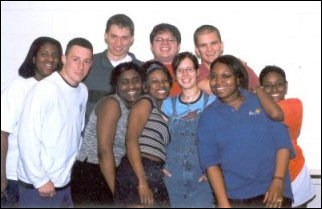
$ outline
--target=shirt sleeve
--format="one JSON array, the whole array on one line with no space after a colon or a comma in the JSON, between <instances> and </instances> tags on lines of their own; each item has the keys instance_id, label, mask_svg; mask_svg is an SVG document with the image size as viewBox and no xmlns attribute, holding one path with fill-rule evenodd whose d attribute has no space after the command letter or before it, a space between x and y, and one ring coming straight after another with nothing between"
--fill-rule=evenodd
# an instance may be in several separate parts
<instances>
[{"instance_id":1,"label":"shirt sleeve","mask_svg":"<svg viewBox=\"0 0 322 209\"><path fill-rule=\"evenodd\" d=\"M296 138L297 137L300 131L302 122L303 109L301 101L298 99L285 99L287 100L282 100L278 102L278 103L282 110L284 114L284 119L283 123L293 132L296 134Z\"/></svg>"},{"instance_id":2,"label":"shirt sleeve","mask_svg":"<svg viewBox=\"0 0 322 209\"><path fill-rule=\"evenodd\" d=\"M217 165L221 163L220 154L214 131L215 130L211 127L215 127L213 121L213 116L211 117L210 111L205 110L207 111L202 112L199 119L198 127L197 132L199 158L202 171L203 170L207 169L208 167L213 165Z\"/></svg>"},{"instance_id":3,"label":"shirt sleeve","mask_svg":"<svg viewBox=\"0 0 322 209\"><path fill-rule=\"evenodd\" d=\"M44 146L42 142L43 141L42 134L42 127L46 120L46 111L51 110L48 107L47 101L53 96L48 90L42 90L42 86L36 86L36 88L32 90L28 96L27 96L24 109L22 113L21 121L19 129L18 139L20 156L22 163L26 176L35 187L36 188L40 187L50 180L44 167L43 163L41 159L41 148Z\"/></svg>"},{"instance_id":4,"label":"shirt sleeve","mask_svg":"<svg viewBox=\"0 0 322 209\"><path fill-rule=\"evenodd\" d=\"M272 122L272 131L273 137L276 147L277 150L286 148L290 150L290 158L294 158L295 156L295 155L291 141L289 137L289 133L287 128L284 124L277 122Z\"/></svg>"},{"instance_id":5,"label":"shirt sleeve","mask_svg":"<svg viewBox=\"0 0 322 209\"><path fill-rule=\"evenodd\" d=\"M173 97L169 97L165 99L162 104L161 110L165 115L169 117L171 116L173 112L172 104L172 100L171 98Z\"/></svg>"},{"instance_id":6,"label":"shirt sleeve","mask_svg":"<svg viewBox=\"0 0 322 209\"><path fill-rule=\"evenodd\" d=\"M12 84L5 89L1 95L1 130L6 132L9 133L13 133L14 130L17 125L18 122L21 115L23 97L24 97L22 86L20 85L18 80L16 79Z\"/></svg>"}]
</instances>

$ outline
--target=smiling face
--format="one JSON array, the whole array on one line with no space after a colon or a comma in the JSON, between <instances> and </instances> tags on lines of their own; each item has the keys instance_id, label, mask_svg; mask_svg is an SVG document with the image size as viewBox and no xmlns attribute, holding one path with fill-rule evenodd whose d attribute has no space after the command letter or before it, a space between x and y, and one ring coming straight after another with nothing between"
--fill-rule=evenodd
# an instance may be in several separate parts
<instances>
[{"instance_id":1,"label":"smiling face","mask_svg":"<svg viewBox=\"0 0 322 209\"><path fill-rule=\"evenodd\" d=\"M196 54L201 58L203 63L210 67L211 63L218 57L223 54L223 44L219 38L216 32L212 31L208 32L210 31L199 34L197 37L197 46L196 44L195 50Z\"/></svg>"},{"instance_id":2,"label":"smiling face","mask_svg":"<svg viewBox=\"0 0 322 209\"><path fill-rule=\"evenodd\" d=\"M109 59L113 61L117 61L125 57L128 53L129 49L133 43L134 39L131 35L130 29L126 27L121 27L117 25L112 25L107 33L105 33L105 40L107 44L108 48L108 55Z\"/></svg>"},{"instance_id":3,"label":"smiling face","mask_svg":"<svg viewBox=\"0 0 322 209\"><path fill-rule=\"evenodd\" d=\"M168 78L168 76L161 70L156 70L152 72L148 75L148 76L145 88L145 91L158 101L160 102L161 101L167 97L168 97L169 93L170 85Z\"/></svg>"},{"instance_id":4,"label":"smiling face","mask_svg":"<svg viewBox=\"0 0 322 209\"><path fill-rule=\"evenodd\" d=\"M180 49L180 45L170 31L165 31L156 35L151 46L151 50L154 56L155 60L159 61L162 63L167 65L172 63L173 58L177 55Z\"/></svg>"},{"instance_id":5,"label":"smiling face","mask_svg":"<svg viewBox=\"0 0 322 209\"><path fill-rule=\"evenodd\" d=\"M239 94L238 92L239 82L237 78L234 74L232 70L225 64L218 62L212 68L210 72L210 86L212 91L219 99L225 103L229 104L237 98Z\"/></svg>"},{"instance_id":6,"label":"smiling face","mask_svg":"<svg viewBox=\"0 0 322 209\"><path fill-rule=\"evenodd\" d=\"M71 48L67 55L64 55L62 60L64 65L63 69L59 72L65 80L72 86L77 86L87 75L89 71L92 64L92 52L91 50L81 46L75 45L71 47Z\"/></svg>"},{"instance_id":7,"label":"smiling face","mask_svg":"<svg viewBox=\"0 0 322 209\"><path fill-rule=\"evenodd\" d=\"M267 93L272 96L272 97L276 102L284 99L287 92L287 83L282 76L278 73L274 72L269 72L271 73L266 74L264 78L263 79L262 85Z\"/></svg>"},{"instance_id":8,"label":"smiling face","mask_svg":"<svg viewBox=\"0 0 322 209\"><path fill-rule=\"evenodd\" d=\"M194 65L190 58L184 58L180 63L176 71L176 79L178 83L181 87L183 89L190 89L196 86L197 86L197 78L196 80L197 74L197 69L194 68Z\"/></svg>"},{"instance_id":9,"label":"smiling face","mask_svg":"<svg viewBox=\"0 0 322 209\"><path fill-rule=\"evenodd\" d=\"M33 62L34 62L36 67L35 72L35 76L34 76L36 80L40 80L49 75L54 71L57 70L58 63L59 63L61 58L60 55L58 47L53 44L49 43L46 43L41 46L36 54L33 58Z\"/></svg>"},{"instance_id":10,"label":"smiling face","mask_svg":"<svg viewBox=\"0 0 322 209\"><path fill-rule=\"evenodd\" d=\"M123 72L118 79L117 83L117 87L116 89L117 93L124 102L129 106L142 94L142 86L143 86L141 78L138 73L134 70L132 70L134 69Z\"/></svg>"}]
</instances>

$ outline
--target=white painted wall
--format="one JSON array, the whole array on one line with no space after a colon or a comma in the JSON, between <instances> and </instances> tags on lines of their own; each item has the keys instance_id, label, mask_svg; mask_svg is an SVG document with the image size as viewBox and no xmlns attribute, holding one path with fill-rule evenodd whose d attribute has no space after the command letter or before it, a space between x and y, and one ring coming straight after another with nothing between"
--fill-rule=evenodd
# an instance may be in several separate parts
<instances>
[{"instance_id":1,"label":"white painted wall","mask_svg":"<svg viewBox=\"0 0 322 209\"><path fill-rule=\"evenodd\" d=\"M1 91L8 85L17 74L18 69L25 57L33 40L40 36L52 36L61 42L64 50L69 40L75 37L85 37L93 43L95 53L103 51L106 47L103 36L107 19L117 13L127 14L135 23L135 42L131 49L140 60L147 60L152 58L149 41L149 35L154 25L164 22L176 25L182 33L182 42L181 51L194 51L193 40L193 31L202 24L212 24L220 29L224 43L226 54L232 54L247 62L250 67L258 74L264 66L274 64L280 66L286 71L289 83L289 89L288 96L301 98L304 106L304 114L303 125L299 143L303 149L307 162L313 173L321 174L321 2L92 2L30 2L11 2L1 1Z\"/></svg>"}]
</instances>

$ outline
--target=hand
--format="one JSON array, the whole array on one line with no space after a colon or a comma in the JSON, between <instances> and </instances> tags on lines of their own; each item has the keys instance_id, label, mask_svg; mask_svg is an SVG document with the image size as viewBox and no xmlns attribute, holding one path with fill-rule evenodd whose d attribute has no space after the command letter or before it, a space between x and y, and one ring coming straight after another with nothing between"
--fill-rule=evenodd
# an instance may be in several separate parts
<instances>
[{"instance_id":1,"label":"hand","mask_svg":"<svg viewBox=\"0 0 322 209\"><path fill-rule=\"evenodd\" d=\"M208 181L207 177L205 176L207 175L202 175L198 180L199 183L204 181Z\"/></svg>"},{"instance_id":2,"label":"hand","mask_svg":"<svg viewBox=\"0 0 322 209\"><path fill-rule=\"evenodd\" d=\"M281 208L283 203L283 180L281 179L276 179L276 178L272 180L268 190L265 195L264 202L263 200L264 205L266 202L266 207L271 208Z\"/></svg>"},{"instance_id":3,"label":"hand","mask_svg":"<svg viewBox=\"0 0 322 209\"><path fill-rule=\"evenodd\" d=\"M48 181L48 182L39 188L38 187L38 192L41 197L53 197L55 194L55 189L54 184L50 181Z\"/></svg>"},{"instance_id":4,"label":"hand","mask_svg":"<svg viewBox=\"0 0 322 209\"><path fill-rule=\"evenodd\" d=\"M141 203L143 206L152 207L154 203L153 193L152 192L147 184L142 184L144 185L139 185L138 188L139 193L140 197Z\"/></svg>"},{"instance_id":5,"label":"hand","mask_svg":"<svg viewBox=\"0 0 322 209\"><path fill-rule=\"evenodd\" d=\"M6 197L7 197L7 191L6 193L7 183L7 179L5 178L1 178L1 198Z\"/></svg>"},{"instance_id":6,"label":"hand","mask_svg":"<svg viewBox=\"0 0 322 209\"><path fill-rule=\"evenodd\" d=\"M172 175L168 170L164 169L162 169L162 174L163 172L164 176L168 177L172 177Z\"/></svg>"}]
</instances>

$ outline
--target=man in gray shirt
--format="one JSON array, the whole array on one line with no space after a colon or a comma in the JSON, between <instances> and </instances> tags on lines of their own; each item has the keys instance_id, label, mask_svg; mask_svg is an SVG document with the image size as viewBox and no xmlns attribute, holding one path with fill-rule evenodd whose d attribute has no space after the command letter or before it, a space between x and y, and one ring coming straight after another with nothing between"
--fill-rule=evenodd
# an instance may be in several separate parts
<instances>
[{"instance_id":1,"label":"man in gray shirt","mask_svg":"<svg viewBox=\"0 0 322 209\"><path fill-rule=\"evenodd\" d=\"M111 91L110 78L111 80L111 73L116 66L121 63L126 62L132 62L140 66L143 64L141 61L137 60L134 54L130 53L129 50L134 41L134 24L132 20L127 16L123 14L117 14L109 18L106 25L105 36L104 34L106 45L107 43L107 49L100 53L95 54L93 58L93 63L91 71L87 77L84 82L88 88L89 92L89 96L87 105L86 110L86 123L88 120L88 118L94 106L99 100L103 96Z\"/></svg>"}]
</instances>

